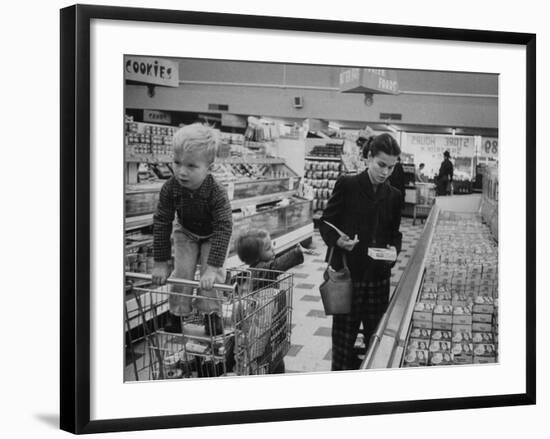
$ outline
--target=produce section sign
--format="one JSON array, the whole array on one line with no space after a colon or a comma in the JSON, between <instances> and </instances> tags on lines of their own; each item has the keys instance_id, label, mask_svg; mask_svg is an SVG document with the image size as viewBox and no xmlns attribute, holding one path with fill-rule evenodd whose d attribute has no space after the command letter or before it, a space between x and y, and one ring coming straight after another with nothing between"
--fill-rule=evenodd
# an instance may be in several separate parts
<instances>
[{"instance_id":1,"label":"produce section sign","mask_svg":"<svg viewBox=\"0 0 550 439\"><path fill-rule=\"evenodd\" d=\"M154 85L158 85L172 87L179 87L179 66L177 62L172 61L160 58L140 57L130 56L125 58L124 71L126 80L131 80Z\"/></svg>"},{"instance_id":2,"label":"produce section sign","mask_svg":"<svg viewBox=\"0 0 550 439\"><path fill-rule=\"evenodd\" d=\"M374 93L395 95L399 94L399 85L396 72L392 70L381 69L359 68L353 68L349 69L344 69L340 72L339 83L339 90L343 93Z\"/></svg>"}]
</instances>

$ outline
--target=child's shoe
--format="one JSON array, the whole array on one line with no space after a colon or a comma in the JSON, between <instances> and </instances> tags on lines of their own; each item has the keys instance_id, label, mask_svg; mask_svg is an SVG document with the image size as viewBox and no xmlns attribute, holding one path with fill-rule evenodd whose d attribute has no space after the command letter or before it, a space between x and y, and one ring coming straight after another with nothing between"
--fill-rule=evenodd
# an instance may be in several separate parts
<instances>
[{"instance_id":1,"label":"child's shoe","mask_svg":"<svg viewBox=\"0 0 550 439\"><path fill-rule=\"evenodd\" d=\"M222 320L218 313L214 312L210 312L212 313L205 314L203 318L204 325L205 327L205 331L206 335L210 336L214 336L218 335L223 334L223 329Z\"/></svg>"},{"instance_id":2,"label":"child's shoe","mask_svg":"<svg viewBox=\"0 0 550 439\"><path fill-rule=\"evenodd\" d=\"M177 333L181 334L183 330L181 321L182 317L175 315L170 312L168 312L165 325L164 326L164 331L166 332L173 333Z\"/></svg>"}]
</instances>

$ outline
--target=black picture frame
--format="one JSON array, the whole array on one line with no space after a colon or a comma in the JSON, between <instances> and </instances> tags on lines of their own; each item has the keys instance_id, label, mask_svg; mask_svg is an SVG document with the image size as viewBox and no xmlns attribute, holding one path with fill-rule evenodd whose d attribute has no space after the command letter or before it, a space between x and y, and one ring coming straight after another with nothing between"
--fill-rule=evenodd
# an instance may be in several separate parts
<instances>
[{"instance_id":1,"label":"black picture frame","mask_svg":"<svg viewBox=\"0 0 550 439\"><path fill-rule=\"evenodd\" d=\"M76 5L61 10L60 30L61 148L60 162L61 174L61 262L60 313L61 317L60 424L62 429L74 433L89 433L295 420L397 413L523 405L535 404L536 398L536 222L536 38L534 34L322 20L135 8ZM491 396L306 407L234 412L189 414L121 419L90 420L90 279L90 140L90 22L95 19L187 24L292 31L442 40L447 41L498 43L524 46L526 50L526 143L529 155L526 165L527 186L526 201L526 358L525 393Z\"/></svg>"}]
</instances>

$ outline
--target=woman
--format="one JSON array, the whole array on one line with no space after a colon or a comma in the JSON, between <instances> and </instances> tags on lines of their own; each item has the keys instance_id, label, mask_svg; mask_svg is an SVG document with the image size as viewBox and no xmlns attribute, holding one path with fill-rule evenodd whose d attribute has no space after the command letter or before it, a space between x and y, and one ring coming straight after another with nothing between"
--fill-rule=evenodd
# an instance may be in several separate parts
<instances>
[{"instance_id":1,"label":"woman","mask_svg":"<svg viewBox=\"0 0 550 439\"><path fill-rule=\"evenodd\" d=\"M399 230L401 216L402 198L400 192L387 181L397 162L397 158L401 152L397 141L387 133L369 138L363 150L363 156L367 161L367 169L360 174L339 177L320 221L320 233L328 247L327 261L332 248L334 252L330 264L335 269L340 269L343 265L342 258L345 254L347 264L350 270L353 284L352 313L333 316L332 335L332 370L342 370L357 369L360 363L354 351L354 345L361 322L367 342L375 330L388 305L390 284L391 268L395 262L376 261L368 257L368 247L394 247L396 252L400 252L402 236ZM329 222L344 232L345 236L341 236L331 227L324 222Z\"/></svg>"},{"instance_id":2,"label":"woman","mask_svg":"<svg viewBox=\"0 0 550 439\"><path fill-rule=\"evenodd\" d=\"M443 153L444 159L441 164L437 178L437 195L450 195L451 191L454 169L452 162L450 160L450 154L448 150Z\"/></svg>"}]
</instances>

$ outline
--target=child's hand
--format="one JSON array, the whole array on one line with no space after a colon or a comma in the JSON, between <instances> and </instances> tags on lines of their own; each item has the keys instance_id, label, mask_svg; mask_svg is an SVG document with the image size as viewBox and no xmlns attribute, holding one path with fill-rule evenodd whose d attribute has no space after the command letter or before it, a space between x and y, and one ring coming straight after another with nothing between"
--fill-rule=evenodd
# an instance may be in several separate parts
<instances>
[{"instance_id":1,"label":"child's hand","mask_svg":"<svg viewBox=\"0 0 550 439\"><path fill-rule=\"evenodd\" d=\"M167 261L160 262L156 260L152 273L152 281L153 285L164 285L171 272Z\"/></svg>"},{"instance_id":2,"label":"child's hand","mask_svg":"<svg viewBox=\"0 0 550 439\"><path fill-rule=\"evenodd\" d=\"M339 247L347 251L352 251L355 246L359 241L356 234L353 240L351 239L346 235L341 235L338 239L336 243Z\"/></svg>"},{"instance_id":3,"label":"child's hand","mask_svg":"<svg viewBox=\"0 0 550 439\"><path fill-rule=\"evenodd\" d=\"M200 287L203 289L208 289L206 290L212 289L215 282L217 278L217 273L218 269L213 267L208 266L204 273L204 274L201 275L200 283Z\"/></svg>"}]
</instances>

